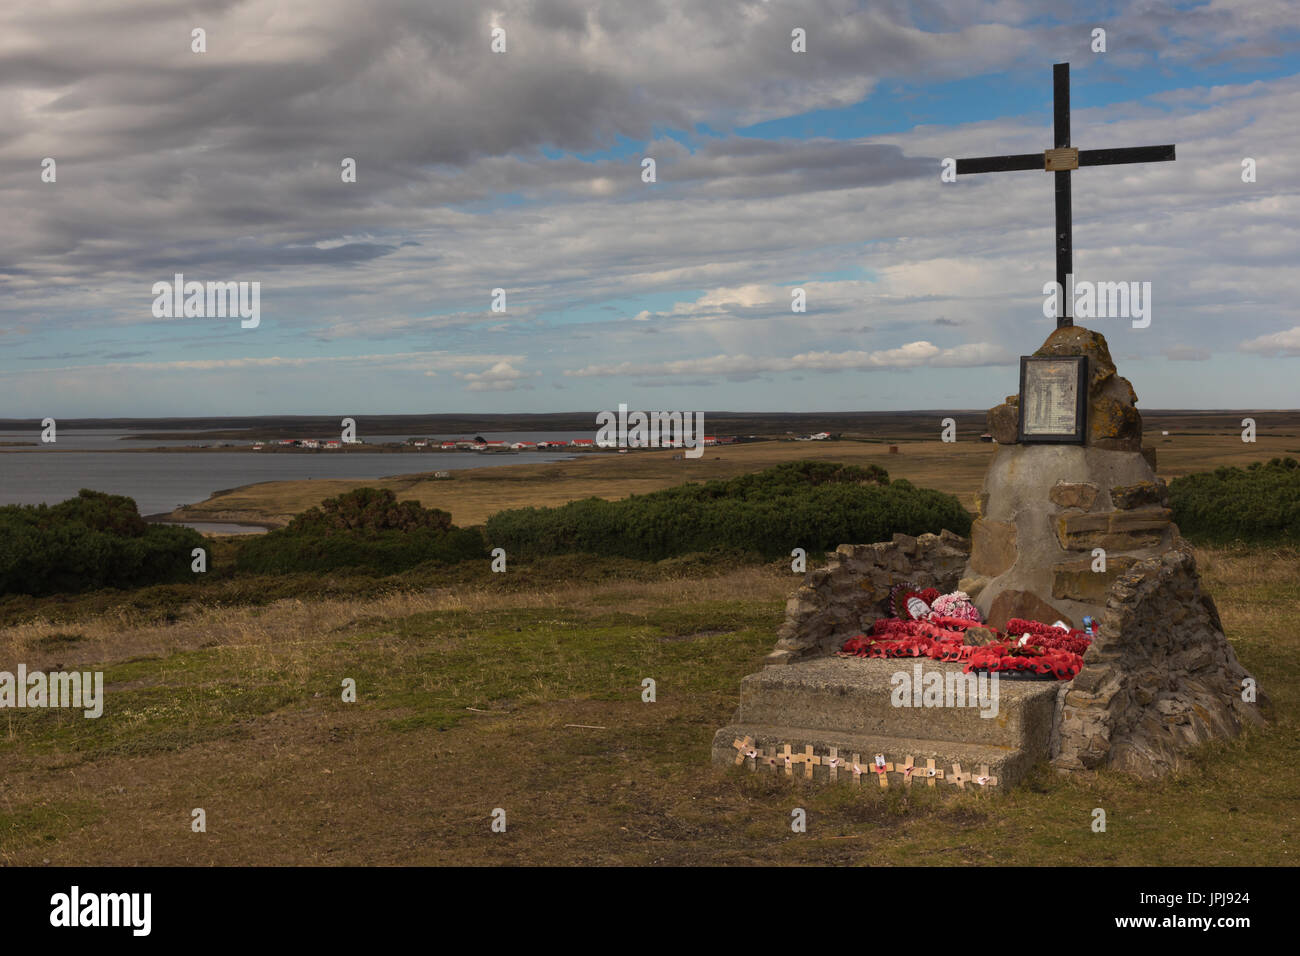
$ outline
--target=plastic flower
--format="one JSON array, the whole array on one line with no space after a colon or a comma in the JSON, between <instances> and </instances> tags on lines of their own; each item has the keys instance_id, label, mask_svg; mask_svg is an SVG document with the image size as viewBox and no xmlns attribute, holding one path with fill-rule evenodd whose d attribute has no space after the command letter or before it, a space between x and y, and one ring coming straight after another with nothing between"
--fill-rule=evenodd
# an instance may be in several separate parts
<instances>
[{"instance_id":1,"label":"plastic flower","mask_svg":"<svg viewBox=\"0 0 1300 956\"><path fill-rule=\"evenodd\" d=\"M931 607L931 616L954 618L982 622L982 616L965 591L956 591L936 598Z\"/></svg>"}]
</instances>

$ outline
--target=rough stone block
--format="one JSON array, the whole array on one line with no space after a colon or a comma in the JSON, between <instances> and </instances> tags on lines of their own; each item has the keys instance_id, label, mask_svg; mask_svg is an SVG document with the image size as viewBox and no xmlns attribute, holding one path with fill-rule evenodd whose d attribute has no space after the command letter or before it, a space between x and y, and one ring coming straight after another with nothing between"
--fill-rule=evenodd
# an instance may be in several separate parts
<instances>
[{"instance_id":1,"label":"rough stone block","mask_svg":"<svg viewBox=\"0 0 1300 956\"><path fill-rule=\"evenodd\" d=\"M986 416L986 425L987 429L997 443L1005 445L1015 444L1018 440L1019 424L1019 417L1018 398L1014 396L1008 398L1007 403L996 406L989 410ZM1017 404L1012 404L1012 398L1017 398Z\"/></svg>"},{"instance_id":2,"label":"rough stone block","mask_svg":"<svg viewBox=\"0 0 1300 956\"><path fill-rule=\"evenodd\" d=\"M918 541L916 537L900 533L894 533L892 541L894 547L902 554L909 556L916 556L918 548Z\"/></svg>"},{"instance_id":3,"label":"rough stone block","mask_svg":"<svg viewBox=\"0 0 1300 956\"><path fill-rule=\"evenodd\" d=\"M1112 487L1109 492L1112 503L1116 509L1126 510L1151 505L1166 506L1168 502L1168 488L1163 479L1157 478L1153 481L1144 481L1132 485Z\"/></svg>"},{"instance_id":4,"label":"rough stone block","mask_svg":"<svg viewBox=\"0 0 1300 956\"><path fill-rule=\"evenodd\" d=\"M985 576L968 576L960 579L956 589L966 592L973 602L987 585L991 579Z\"/></svg>"},{"instance_id":5,"label":"rough stone block","mask_svg":"<svg viewBox=\"0 0 1300 956\"><path fill-rule=\"evenodd\" d=\"M941 543L946 546L968 555L971 549L971 541L947 529L943 529L939 536Z\"/></svg>"},{"instance_id":6,"label":"rough stone block","mask_svg":"<svg viewBox=\"0 0 1300 956\"><path fill-rule=\"evenodd\" d=\"M963 644L970 646L984 646L996 640L998 635L992 630L985 627L971 627L965 632L964 637Z\"/></svg>"},{"instance_id":7,"label":"rough stone block","mask_svg":"<svg viewBox=\"0 0 1300 956\"><path fill-rule=\"evenodd\" d=\"M1118 576L1138 562L1136 558L1118 555L1109 559L1103 572L1094 571L1092 558L1057 564L1053 568L1053 597L1100 605L1104 603L1111 586Z\"/></svg>"},{"instance_id":8,"label":"rough stone block","mask_svg":"<svg viewBox=\"0 0 1300 956\"><path fill-rule=\"evenodd\" d=\"M1136 550L1160 545L1170 524L1168 509L1162 509L1158 512L1117 512L1061 515L1057 520L1057 535L1062 548L1066 550L1091 550L1098 547L1110 550Z\"/></svg>"},{"instance_id":9,"label":"rough stone block","mask_svg":"<svg viewBox=\"0 0 1300 956\"><path fill-rule=\"evenodd\" d=\"M972 527L972 546L970 562L970 570L977 574L996 577L1012 567L1017 560L1016 531L1015 523L996 521L980 518L975 521Z\"/></svg>"},{"instance_id":10,"label":"rough stone block","mask_svg":"<svg viewBox=\"0 0 1300 956\"><path fill-rule=\"evenodd\" d=\"M1172 512L1169 508L1139 509L1139 510L1117 511L1109 513L1108 530L1112 533L1124 533L1148 531L1162 531L1172 523Z\"/></svg>"},{"instance_id":11,"label":"rough stone block","mask_svg":"<svg viewBox=\"0 0 1300 956\"><path fill-rule=\"evenodd\" d=\"M1057 520L1058 536L1067 536L1087 532L1106 531L1110 526L1109 513L1093 513L1089 514L1075 513L1060 516Z\"/></svg>"},{"instance_id":12,"label":"rough stone block","mask_svg":"<svg viewBox=\"0 0 1300 956\"><path fill-rule=\"evenodd\" d=\"M1068 482L1061 479L1051 490L1049 494L1051 501L1061 507L1068 508L1079 508L1086 511L1092 507L1100 491L1098 485L1088 482Z\"/></svg>"}]
</instances>

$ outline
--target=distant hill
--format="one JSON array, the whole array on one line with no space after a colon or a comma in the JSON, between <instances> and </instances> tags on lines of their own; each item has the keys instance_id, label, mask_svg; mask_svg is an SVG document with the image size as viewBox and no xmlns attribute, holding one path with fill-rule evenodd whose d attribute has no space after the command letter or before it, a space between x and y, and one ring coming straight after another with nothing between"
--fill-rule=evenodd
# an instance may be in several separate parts
<instances>
[{"instance_id":1,"label":"distant hill","mask_svg":"<svg viewBox=\"0 0 1300 956\"><path fill-rule=\"evenodd\" d=\"M359 437L405 434L468 435L491 432L595 431L595 410L585 412L473 414L369 415L344 412L332 415L165 418L58 419L60 428L130 430L135 437L151 440L183 439L218 440L289 437L338 431L343 417L355 418ZM781 412L704 411L707 433L723 435L756 435L779 438L825 431L845 437L880 441L934 438L944 417L954 417L961 435L977 435L985 430L985 409L971 410L934 409L909 411ZM1300 435L1300 410L1175 410L1141 409L1148 441L1158 441L1162 430L1185 434L1224 434L1240 431L1242 417L1255 417L1260 434ZM0 419L0 431L40 431L39 421L32 419ZM990 396L991 406L1002 396Z\"/></svg>"}]
</instances>

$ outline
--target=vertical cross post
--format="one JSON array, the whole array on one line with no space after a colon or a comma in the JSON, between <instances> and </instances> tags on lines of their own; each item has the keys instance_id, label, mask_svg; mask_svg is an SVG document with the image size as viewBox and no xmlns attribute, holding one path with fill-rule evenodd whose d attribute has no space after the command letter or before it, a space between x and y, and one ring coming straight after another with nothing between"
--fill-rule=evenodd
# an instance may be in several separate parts
<instances>
[{"instance_id":1,"label":"vertical cross post","mask_svg":"<svg viewBox=\"0 0 1300 956\"><path fill-rule=\"evenodd\" d=\"M782 763L784 767L786 776L792 776L793 756L790 744L786 743L782 745L784 751L778 754L778 758Z\"/></svg>"},{"instance_id":2,"label":"vertical cross post","mask_svg":"<svg viewBox=\"0 0 1300 956\"><path fill-rule=\"evenodd\" d=\"M823 759L823 763L828 769L828 777L831 782L837 781L838 773L838 768L845 764L844 759L839 756L837 747L830 747L828 756Z\"/></svg>"},{"instance_id":3,"label":"vertical cross post","mask_svg":"<svg viewBox=\"0 0 1300 956\"><path fill-rule=\"evenodd\" d=\"M1071 171L1059 170L1054 173L1055 186L1056 270L1056 280L1059 288L1057 328L1072 326L1072 303L1066 277L1072 273L1072 210ZM1058 148L1070 147L1070 108L1069 63L1060 63L1053 66L1054 146Z\"/></svg>"}]
</instances>

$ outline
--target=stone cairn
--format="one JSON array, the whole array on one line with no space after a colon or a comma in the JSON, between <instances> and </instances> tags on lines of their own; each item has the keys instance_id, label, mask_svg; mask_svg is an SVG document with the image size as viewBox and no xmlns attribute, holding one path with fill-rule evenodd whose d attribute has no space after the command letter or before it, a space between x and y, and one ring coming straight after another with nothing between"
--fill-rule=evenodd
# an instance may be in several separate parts
<instances>
[{"instance_id":1,"label":"stone cairn","mask_svg":"<svg viewBox=\"0 0 1300 956\"><path fill-rule=\"evenodd\" d=\"M988 427L999 445L976 503L977 515L969 541L947 531L915 537L896 535L890 543L840 546L824 567L811 570L791 600L768 665L789 664L832 654L888 611L888 592L896 582L968 592L990 624L1000 629L1013 617L1080 626L1085 615L1098 620L1101 630L1086 653L1081 674L1058 687L1049 754L1053 766L1065 771L1111 767L1151 778L1183 767L1187 750L1212 738L1234 736L1246 725L1263 723L1266 698L1248 693L1248 676L1227 640L1212 599L1201 591L1193 553L1172 522L1165 483L1154 475L1155 449L1142 447L1142 423L1132 385L1118 374L1102 335L1070 325L1052 332L1036 356L1087 356L1089 369L1087 441L1084 445L1018 444L1018 398L1014 395L988 413Z\"/></svg>"}]
</instances>

